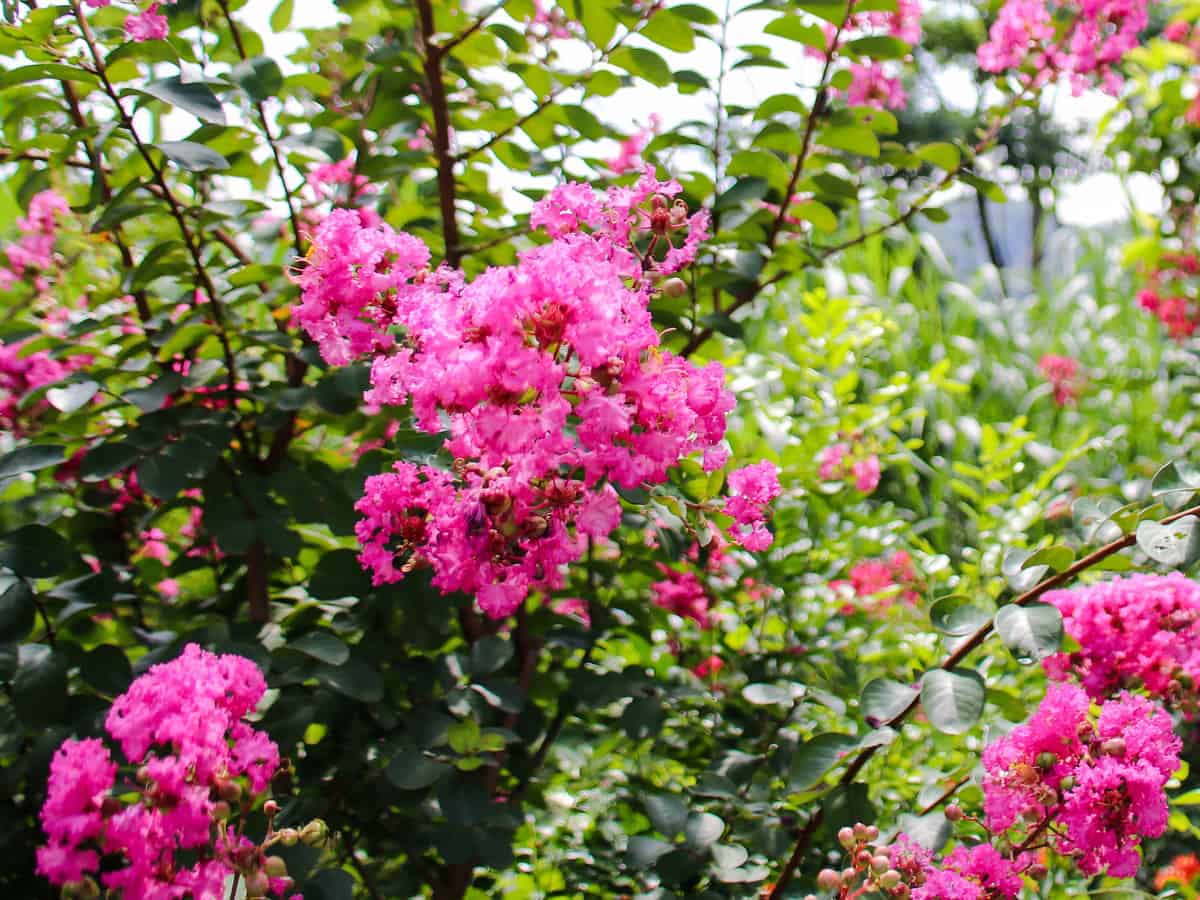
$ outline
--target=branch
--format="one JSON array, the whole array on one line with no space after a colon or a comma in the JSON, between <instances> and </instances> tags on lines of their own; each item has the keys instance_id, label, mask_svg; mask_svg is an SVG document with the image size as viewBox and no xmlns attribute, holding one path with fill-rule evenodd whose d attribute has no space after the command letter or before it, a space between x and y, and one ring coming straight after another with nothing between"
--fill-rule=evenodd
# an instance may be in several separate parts
<instances>
[{"instance_id":1,"label":"branch","mask_svg":"<svg viewBox=\"0 0 1200 900\"><path fill-rule=\"evenodd\" d=\"M1137 538L1134 532L1102 546L1061 572L1055 573L1013 600L1012 605L1023 606L1037 599L1047 592L1071 581L1077 576L1118 552L1136 544ZM815 829L824 815L819 808L813 814L797 841L796 845L767 900L780 900L797 867L807 852ZM990 620L981 626L962 644L939 664L938 668L949 670L955 667L984 642L995 628ZM878 750L877 745L859 751L838 781L839 786L849 785ZM918 694L900 713L880 725L895 727L904 722L919 706L920 698ZM1194 506L1163 519L1161 524L1168 524L1189 517L1200 517L1200 506ZM936 801L934 806L951 796L965 780Z\"/></svg>"},{"instance_id":2,"label":"branch","mask_svg":"<svg viewBox=\"0 0 1200 900\"><path fill-rule=\"evenodd\" d=\"M490 17L504 8L509 0L501 0L477 17L473 23L465 30L438 47L439 53L445 55L479 31Z\"/></svg>"},{"instance_id":3,"label":"branch","mask_svg":"<svg viewBox=\"0 0 1200 900\"><path fill-rule=\"evenodd\" d=\"M431 0L416 0L420 24L418 37L424 68L428 97L434 120L433 146L437 164L437 176L446 264L457 268L461 260L460 238L456 216L456 182L454 172L455 159L450 150L450 133L449 111L441 65L442 50L431 40L436 30Z\"/></svg>"}]
</instances>

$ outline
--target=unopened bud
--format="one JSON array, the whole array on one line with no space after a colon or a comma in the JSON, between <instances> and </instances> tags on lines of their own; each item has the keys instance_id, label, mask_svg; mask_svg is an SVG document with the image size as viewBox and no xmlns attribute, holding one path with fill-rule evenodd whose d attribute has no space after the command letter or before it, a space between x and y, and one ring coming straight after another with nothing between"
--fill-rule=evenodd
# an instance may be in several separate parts
<instances>
[{"instance_id":1,"label":"unopened bud","mask_svg":"<svg viewBox=\"0 0 1200 900\"><path fill-rule=\"evenodd\" d=\"M894 869L889 869L881 874L877 880L878 884L882 887L889 890L896 888L900 883L902 879L901 873Z\"/></svg>"},{"instance_id":2,"label":"unopened bud","mask_svg":"<svg viewBox=\"0 0 1200 900\"><path fill-rule=\"evenodd\" d=\"M1059 788L1063 791L1069 791L1074 787L1076 782L1074 776L1066 776L1060 781Z\"/></svg>"},{"instance_id":3,"label":"unopened bud","mask_svg":"<svg viewBox=\"0 0 1200 900\"><path fill-rule=\"evenodd\" d=\"M293 846L300 840L300 832L293 828L287 828L279 831L277 834L279 842L286 846Z\"/></svg>"},{"instance_id":4,"label":"unopened bud","mask_svg":"<svg viewBox=\"0 0 1200 900\"><path fill-rule=\"evenodd\" d=\"M853 827L853 833L856 838L860 840L868 840L869 831L869 827L862 823L856 823Z\"/></svg>"},{"instance_id":5,"label":"unopened bud","mask_svg":"<svg viewBox=\"0 0 1200 900\"><path fill-rule=\"evenodd\" d=\"M824 891L833 891L839 889L842 883L840 874L832 869L822 869L817 876L817 884L820 889Z\"/></svg>"},{"instance_id":6,"label":"unopened bud","mask_svg":"<svg viewBox=\"0 0 1200 900\"><path fill-rule=\"evenodd\" d=\"M231 808L229 804L223 801L219 801L213 805L211 815L213 819L220 821L228 820L232 814Z\"/></svg>"},{"instance_id":7,"label":"unopened bud","mask_svg":"<svg viewBox=\"0 0 1200 900\"><path fill-rule=\"evenodd\" d=\"M870 867L874 872L878 873L886 871L890 867L891 862L888 856L880 854L872 857L870 861Z\"/></svg>"},{"instance_id":8,"label":"unopened bud","mask_svg":"<svg viewBox=\"0 0 1200 900\"><path fill-rule=\"evenodd\" d=\"M945 808L944 813L945 817L948 821L955 822L961 821L964 817L964 811L956 804L950 804Z\"/></svg>"},{"instance_id":9,"label":"unopened bud","mask_svg":"<svg viewBox=\"0 0 1200 900\"><path fill-rule=\"evenodd\" d=\"M263 811L268 817L276 815L279 810L279 806L277 802L273 800L269 800L264 804Z\"/></svg>"},{"instance_id":10,"label":"unopened bud","mask_svg":"<svg viewBox=\"0 0 1200 900\"><path fill-rule=\"evenodd\" d=\"M1035 761L1037 766L1043 770L1050 770L1058 761L1058 756L1050 751L1045 751L1038 754Z\"/></svg>"},{"instance_id":11,"label":"unopened bud","mask_svg":"<svg viewBox=\"0 0 1200 900\"><path fill-rule=\"evenodd\" d=\"M1026 870L1026 874L1031 878L1035 880L1040 880L1046 877L1048 870L1046 866L1040 863L1034 863Z\"/></svg>"},{"instance_id":12,"label":"unopened bud","mask_svg":"<svg viewBox=\"0 0 1200 900\"><path fill-rule=\"evenodd\" d=\"M840 877L844 883L848 885L852 883L857 876L857 871L853 868L845 868L842 872Z\"/></svg>"},{"instance_id":13,"label":"unopened bud","mask_svg":"<svg viewBox=\"0 0 1200 900\"><path fill-rule=\"evenodd\" d=\"M287 867L285 861L281 858L277 856L268 856L265 860L263 866L265 872L272 878L282 878L288 875Z\"/></svg>"},{"instance_id":14,"label":"unopened bud","mask_svg":"<svg viewBox=\"0 0 1200 900\"><path fill-rule=\"evenodd\" d=\"M325 822L320 819L314 819L301 829L300 836L300 840L307 845L314 847L323 845L328 837L328 828Z\"/></svg>"},{"instance_id":15,"label":"unopened bud","mask_svg":"<svg viewBox=\"0 0 1200 900\"><path fill-rule=\"evenodd\" d=\"M868 825L866 828L866 840L870 841L874 841L878 839L880 834L879 828L873 825Z\"/></svg>"},{"instance_id":16,"label":"unopened bud","mask_svg":"<svg viewBox=\"0 0 1200 900\"><path fill-rule=\"evenodd\" d=\"M852 848L856 843L856 839L854 833L850 827L842 827L837 833L837 837L840 844L847 850Z\"/></svg>"},{"instance_id":17,"label":"unopened bud","mask_svg":"<svg viewBox=\"0 0 1200 900\"><path fill-rule=\"evenodd\" d=\"M232 803L237 802L242 797L242 787L236 780L229 779L225 780L219 780L217 783L218 793L222 800Z\"/></svg>"},{"instance_id":18,"label":"unopened bud","mask_svg":"<svg viewBox=\"0 0 1200 900\"><path fill-rule=\"evenodd\" d=\"M1124 739L1120 737L1116 737L1104 741L1101 745L1101 750L1104 754L1119 757L1124 757L1126 750L1126 743Z\"/></svg>"},{"instance_id":19,"label":"unopened bud","mask_svg":"<svg viewBox=\"0 0 1200 900\"><path fill-rule=\"evenodd\" d=\"M246 875L245 880L247 900L264 900L267 896L270 889L270 883L268 875L259 869Z\"/></svg>"},{"instance_id":20,"label":"unopened bud","mask_svg":"<svg viewBox=\"0 0 1200 900\"><path fill-rule=\"evenodd\" d=\"M673 277L664 281L661 286L661 290L665 296L676 299L680 298L686 295L688 289L686 284L681 278Z\"/></svg>"}]
</instances>

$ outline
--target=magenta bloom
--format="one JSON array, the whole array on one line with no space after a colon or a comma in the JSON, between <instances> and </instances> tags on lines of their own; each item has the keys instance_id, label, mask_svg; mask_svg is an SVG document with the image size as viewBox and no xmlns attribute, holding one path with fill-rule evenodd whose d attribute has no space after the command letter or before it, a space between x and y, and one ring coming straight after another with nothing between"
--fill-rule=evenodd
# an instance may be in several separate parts
<instances>
[{"instance_id":1,"label":"magenta bloom","mask_svg":"<svg viewBox=\"0 0 1200 900\"><path fill-rule=\"evenodd\" d=\"M736 521L729 531L730 537L747 549L754 551L766 550L773 541L773 536L765 526L766 508L782 491L778 476L779 468L767 460L729 472L728 480L730 495L726 501L724 511Z\"/></svg>"},{"instance_id":2,"label":"magenta bloom","mask_svg":"<svg viewBox=\"0 0 1200 900\"><path fill-rule=\"evenodd\" d=\"M1053 388L1054 402L1061 407L1072 403L1078 398L1078 389L1076 383L1079 367L1077 362L1073 357L1045 354L1039 361L1038 368Z\"/></svg>"},{"instance_id":3,"label":"magenta bloom","mask_svg":"<svg viewBox=\"0 0 1200 900\"><path fill-rule=\"evenodd\" d=\"M125 22L125 30L130 39L134 41L163 40L169 35L169 28L167 18L158 12L160 3L152 3L147 9L140 13L132 14L128 16Z\"/></svg>"},{"instance_id":4,"label":"magenta bloom","mask_svg":"<svg viewBox=\"0 0 1200 900\"><path fill-rule=\"evenodd\" d=\"M56 885L76 882L97 873L101 854L123 862L99 875L102 885L126 898L193 897L219 896L228 877L237 869L232 847L214 843L216 816L228 783L237 782L254 794L265 792L280 763L279 750L266 734L255 730L242 719L256 707L267 687L255 663L235 655L216 656L192 644L174 661L153 666L114 701L105 722L106 729L120 747L129 768L129 787L115 788L118 766L101 740L65 741L52 760L47 799L40 814L49 842L38 851L38 871ZM139 793L133 803L121 798L132 789Z\"/></svg>"}]
</instances>

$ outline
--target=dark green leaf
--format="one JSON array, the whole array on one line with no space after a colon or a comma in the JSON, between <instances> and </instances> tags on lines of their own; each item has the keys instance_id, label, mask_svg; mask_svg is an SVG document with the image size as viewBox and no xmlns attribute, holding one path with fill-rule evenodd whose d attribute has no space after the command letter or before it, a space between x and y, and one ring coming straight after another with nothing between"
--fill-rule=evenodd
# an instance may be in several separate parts
<instances>
[{"instance_id":1,"label":"dark green leaf","mask_svg":"<svg viewBox=\"0 0 1200 900\"><path fill-rule=\"evenodd\" d=\"M386 776L391 783L401 790L421 790L433 784L451 769L449 765L430 759L417 749L407 749L396 755L386 769Z\"/></svg>"},{"instance_id":2,"label":"dark green leaf","mask_svg":"<svg viewBox=\"0 0 1200 900\"><path fill-rule=\"evenodd\" d=\"M873 728L889 722L907 708L909 704L919 696L920 688L885 678L877 678L868 683L862 693L860 701L860 710L866 722Z\"/></svg>"},{"instance_id":3,"label":"dark green leaf","mask_svg":"<svg viewBox=\"0 0 1200 900\"><path fill-rule=\"evenodd\" d=\"M1003 607L996 613L995 624L997 633L1020 664L1032 664L1058 652L1061 647L1063 638L1063 619L1058 609L1052 605L1034 602L1020 606L1012 604Z\"/></svg>"},{"instance_id":4,"label":"dark green leaf","mask_svg":"<svg viewBox=\"0 0 1200 900\"><path fill-rule=\"evenodd\" d=\"M972 633L991 619L991 614L985 610L973 605L971 598L964 595L948 595L937 600L930 609L930 617L933 627L942 632L954 636L964 636Z\"/></svg>"},{"instance_id":5,"label":"dark green leaf","mask_svg":"<svg viewBox=\"0 0 1200 900\"><path fill-rule=\"evenodd\" d=\"M190 141L163 141L154 145L174 163L187 171L197 172L226 170L230 167L228 160L221 154L201 144Z\"/></svg>"},{"instance_id":6,"label":"dark green leaf","mask_svg":"<svg viewBox=\"0 0 1200 900\"><path fill-rule=\"evenodd\" d=\"M10 569L19 575L31 578L45 578L60 574L73 566L80 559L72 545L52 529L41 525L26 525L0 539L0 565Z\"/></svg>"},{"instance_id":7,"label":"dark green leaf","mask_svg":"<svg viewBox=\"0 0 1200 900\"><path fill-rule=\"evenodd\" d=\"M821 733L806 741L795 750L790 761L789 790L796 792L808 789L818 781L851 751L858 745L858 740L850 735L835 733Z\"/></svg>"},{"instance_id":8,"label":"dark green leaf","mask_svg":"<svg viewBox=\"0 0 1200 900\"><path fill-rule=\"evenodd\" d=\"M14 450L0 457L0 479L9 478L21 473L35 471L60 464L65 459L65 449L62 445L52 444L32 444Z\"/></svg>"},{"instance_id":9,"label":"dark green leaf","mask_svg":"<svg viewBox=\"0 0 1200 900\"><path fill-rule=\"evenodd\" d=\"M349 659L350 653L349 647L339 638L327 632L311 632L287 643L286 648L298 652L331 666L340 666Z\"/></svg>"},{"instance_id":10,"label":"dark green leaf","mask_svg":"<svg viewBox=\"0 0 1200 900\"><path fill-rule=\"evenodd\" d=\"M204 121L219 125L226 125L226 118L219 100L206 83L199 81L184 82L178 75L156 81L150 82L141 87L138 91L189 113Z\"/></svg>"},{"instance_id":11,"label":"dark green leaf","mask_svg":"<svg viewBox=\"0 0 1200 900\"><path fill-rule=\"evenodd\" d=\"M926 673L922 681L921 698L922 706L932 725L940 731L951 734L960 734L969 730L981 718L986 698L986 688L983 679L974 671L962 669L935 669Z\"/></svg>"},{"instance_id":12,"label":"dark green leaf","mask_svg":"<svg viewBox=\"0 0 1200 900\"><path fill-rule=\"evenodd\" d=\"M28 644L20 647L18 669L12 683L12 700L20 717L31 726L48 725L59 721L65 712L67 698L67 662L49 647L41 644Z\"/></svg>"},{"instance_id":13,"label":"dark green leaf","mask_svg":"<svg viewBox=\"0 0 1200 900\"><path fill-rule=\"evenodd\" d=\"M470 673L477 677L491 674L503 668L513 656L514 648L512 642L498 635L488 635L477 641L471 648L469 665Z\"/></svg>"},{"instance_id":14,"label":"dark green leaf","mask_svg":"<svg viewBox=\"0 0 1200 900\"><path fill-rule=\"evenodd\" d=\"M688 808L683 799L677 796L660 794L651 794L644 799L643 803L650 821L658 831L669 838L675 837L684 827L688 817Z\"/></svg>"},{"instance_id":15,"label":"dark green leaf","mask_svg":"<svg viewBox=\"0 0 1200 900\"><path fill-rule=\"evenodd\" d=\"M114 697L126 690L132 679L132 669L128 660L124 653L119 647L109 644L103 644L88 652L84 657L80 665L80 673L83 679L101 694Z\"/></svg>"},{"instance_id":16,"label":"dark green leaf","mask_svg":"<svg viewBox=\"0 0 1200 900\"><path fill-rule=\"evenodd\" d=\"M33 591L24 580L16 580L0 596L0 643L7 643L24 640L33 628L36 617L36 605Z\"/></svg>"}]
</instances>

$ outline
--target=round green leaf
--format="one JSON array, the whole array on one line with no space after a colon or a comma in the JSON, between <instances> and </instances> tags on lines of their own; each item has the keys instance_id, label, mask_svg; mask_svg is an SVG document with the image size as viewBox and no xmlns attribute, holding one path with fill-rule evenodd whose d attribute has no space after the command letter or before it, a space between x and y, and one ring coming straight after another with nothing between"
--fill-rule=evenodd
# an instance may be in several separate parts
<instances>
[{"instance_id":1,"label":"round green leaf","mask_svg":"<svg viewBox=\"0 0 1200 900\"><path fill-rule=\"evenodd\" d=\"M867 683L860 698L860 708L865 721L873 728L890 721L906 709L910 703L918 697L920 692L919 688L888 679L880 678Z\"/></svg>"},{"instance_id":2,"label":"round green leaf","mask_svg":"<svg viewBox=\"0 0 1200 900\"><path fill-rule=\"evenodd\" d=\"M806 741L793 753L790 764L789 787L790 791L801 791L810 787L820 779L854 748L858 746L858 740L850 735L835 733L821 733Z\"/></svg>"},{"instance_id":3,"label":"round green leaf","mask_svg":"<svg viewBox=\"0 0 1200 900\"><path fill-rule=\"evenodd\" d=\"M52 724L60 720L65 712L67 701L67 663L49 647L41 644L31 644L20 647L18 669L12 684L12 698L18 714L27 724L35 726Z\"/></svg>"},{"instance_id":4,"label":"round green leaf","mask_svg":"<svg viewBox=\"0 0 1200 900\"><path fill-rule=\"evenodd\" d=\"M921 701L925 713L935 728L948 734L960 734L969 730L981 718L986 698L986 686L981 676L971 670L959 669L934 669L926 674L922 680Z\"/></svg>"},{"instance_id":5,"label":"round green leaf","mask_svg":"<svg viewBox=\"0 0 1200 900\"><path fill-rule=\"evenodd\" d=\"M36 605L33 591L24 580L16 580L0 596L0 643L5 643L23 640L34 627L36 616Z\"/></svg>"},{"instance_id":6,"label":"round green leaf","mask_svg":"<svg viewBox=\"0 0 1200 900\"><path fill-rule=\"evenodd\" d=\"M1062 615L1055 606L1044 603L1031 603L1022 606L1010 605L1001 608L996 614L995 625L997 633L1019 663L1023 665L1035 663L1058 652L1061 647L1064 632Z\"/></svg>"},{"instance_id":7,"label":"round green leaf","mask_svg":"<svg viewBox=\"0 0 1200 900\"><path fill-rule=\"evenodd\" d=\"M957 594L939 598L930 608L930 617L933 627L942 632L954 636L964 636L973 633L991 619L991 613L972 604L972 598Z\"/></svg>"},{"instance_id":8,"label":"round green leaf","mask_svg":"<svg viewBox=\"0 0 1200 900\"><path fill-rule=\"evenodd\" d=\"M26 525L0 539L0 566L8 568L19 575L31 578L44 578L58 575L72 567L79 559L73 547L54 530L42 525Z\"/></svg>"},{"instance_id":9,"label":"round green leaf","mask_svg":"<svg viewBox=\"0 0 1200 900\"><path fill-rule=\"evenodd\" d=\"M1174 568L1182 568L1190 565L1200 557L1200 533L1197 529L1195 519L1187 518L1169 524L1147 521L1139 523L1136 533L1138 547L1152 559L1162 565Z\"/></svg>"},{"instance_id":10,"label":"round green leaf","mask_svg":"<svg viewBox=\"0 0 1200 900\"><path fill-rule=\"evenodd\" d=\"M65 449L62 445L52 444L33 444L13 450L0 457L0 479L9 478L22 473L35 471L60 464L65 459Z\"/></svg>"}]
</instances>

